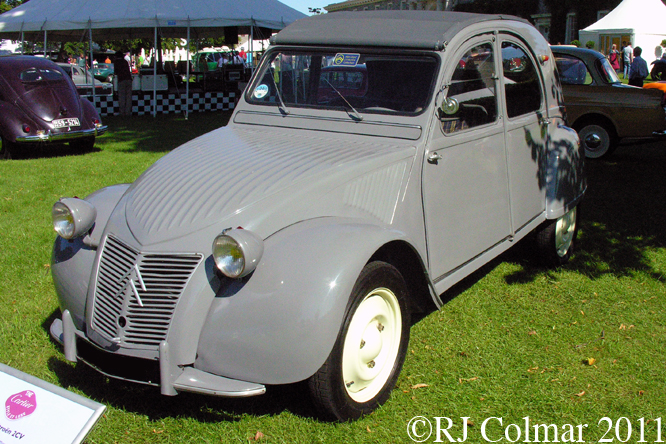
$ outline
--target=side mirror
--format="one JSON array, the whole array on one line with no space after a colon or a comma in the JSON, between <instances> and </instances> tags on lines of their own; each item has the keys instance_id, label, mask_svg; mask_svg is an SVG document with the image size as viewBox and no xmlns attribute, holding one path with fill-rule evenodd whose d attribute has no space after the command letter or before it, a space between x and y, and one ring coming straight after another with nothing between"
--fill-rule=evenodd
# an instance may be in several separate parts
<instances>
[{"instance_id":1,"label":"side mirror","mask_svg":"<svg viewBox=\"0 0 666 444\"><path fill-rule=\"evenodd\" d=\"M444 99L444 100L440 108L443 114L449 116L456 114L459 110L460 106L458 101L454 98L448 97Z\"/></svg>"}]
</instances>

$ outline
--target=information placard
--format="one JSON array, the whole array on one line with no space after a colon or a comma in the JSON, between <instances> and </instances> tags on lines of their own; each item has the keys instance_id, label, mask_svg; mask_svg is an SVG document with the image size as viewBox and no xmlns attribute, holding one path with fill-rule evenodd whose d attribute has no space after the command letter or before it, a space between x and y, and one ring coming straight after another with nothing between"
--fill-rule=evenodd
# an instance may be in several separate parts
<instances>
[{"instance_id":1,"label":"information placard","mask_svg":"<svg viewBox=\"0 0 666 444\"><path fill-rule=\"evenodd\" d=\"M106 408L103 405L0 363L0 402L4 403L3 412L0 416L0 444L60 444L81 443Z\"/></svg>"}]
</instances>

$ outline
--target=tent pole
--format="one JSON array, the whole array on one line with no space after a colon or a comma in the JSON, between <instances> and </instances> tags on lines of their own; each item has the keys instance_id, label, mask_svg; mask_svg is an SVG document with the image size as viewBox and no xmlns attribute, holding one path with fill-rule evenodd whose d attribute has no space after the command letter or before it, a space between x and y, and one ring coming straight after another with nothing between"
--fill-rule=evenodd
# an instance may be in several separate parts
<instances>
[{"instance_id":1,"label":"tent pole","mask_svg":"<svg viewBox=\"0 0 666 444\"><path fill-rule=\"evenodd\" d=\"M21 43L21 55L24 55L24 49L25 43L23 27L24 26L24 22L22 22L21 27L20 33Z\"/></svg>"},{"instance_id":2,"label":"tent pole","mask_svg":"<svg viewBox=\"0 0 666 444\"><path fill-rule=\"evenodd\" d=\"M190 66L190 19L188 15L187 38L187 46L186 69L186 80L185 115L185 119L188 120L189 114L189 96L190 70L189 72Z\"/></svg>"},{"instance_id":3,"label":"tent pole","mask_svg":"<svg viewBox=\"0 0 666 444\"><path fill-rule=\"evenodd\" d=\"M255 65L254 56L253 46L254 34L254 29L255 23L253 18L252 17L250 33L249 51L251 59L251 65L250 63L251 73L254 74L254 63Z\"/></svg>"},{"instance_id":4,"label":"tent pole","mask_svg":"<svg viewBox=\"0 0 666 444\"><path fill-rule=\"evenodd\" d=\"M48 58L47 55L47 30L44 30L44 58Z\"/></svg>"},{"instance_id":5,"label":"tent pole","mask_svg":"<svg viewBox=\"0 0 666 444\"><path fill-rule=\"evenodd\" d=\"M153 69L153 99L152 114L154 118L156 115L156 109L157 107L156 98L157 68L157 26L155 26L154 31L154 46ZM157 16L156 21L157 23Z\"/></svg>"},{"instance_id":6,"label":"tent pole","mask_svg":"<svg viewBox=\"0 0 666 444\"><path fill-rule=\"evenodd\" d=\"M93 73L92 75L92 70L94 65L93 60L93 46L92 35L91 20L89 17L89 30L88 28L89 34L89 42L90 64L91 62L90 69L92 89L93 106L96 108L96 96L95 79ZM86 75L87 77L88 70L86 70Z\"/></svg>"}]
</instances>

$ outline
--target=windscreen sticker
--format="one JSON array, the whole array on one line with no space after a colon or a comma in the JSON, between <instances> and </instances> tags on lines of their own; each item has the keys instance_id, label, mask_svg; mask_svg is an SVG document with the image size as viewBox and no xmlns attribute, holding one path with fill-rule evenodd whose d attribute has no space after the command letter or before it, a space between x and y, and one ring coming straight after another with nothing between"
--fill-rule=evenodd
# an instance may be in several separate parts
<instances>
[{"instance_id":1,"label":"windscreen sticker","mask_svg":"<svg viewBox=\"0 0 666 444\"><path fill-rule=\"evenodd\" d=\"M333 61L333 66L356 66L360 58L360 54L346 53L337 53Z\"/></svg>"},{"instance_id":2,"label":"windscreen sticker","mask_svg":"<svg viewBox=\"0 0 666 444\"><path fill-rule=\"evenodd\" d=\"M264 98L269 92L269 88L266 84L262 84L258 86L255 89L253 94L255 98L260 99Z\"/></svg>"}]
</instances>

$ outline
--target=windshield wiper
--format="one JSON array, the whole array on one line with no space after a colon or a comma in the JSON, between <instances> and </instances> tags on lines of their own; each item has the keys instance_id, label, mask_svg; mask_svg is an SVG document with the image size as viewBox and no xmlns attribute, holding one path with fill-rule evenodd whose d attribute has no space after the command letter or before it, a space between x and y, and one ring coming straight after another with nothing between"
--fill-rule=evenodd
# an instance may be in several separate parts
<instances>
[{"instance_id":1,"label":"windshield wiper","mask_svg":"<svg viewBox=\"0 0 666 444\"><path fill-rule=\"evenodd\" d=\"M331 88L346 104L351 112L348 112L348 115L354 120L358 121L362 121L363 117L337 89L332 85L328 79L324 78L326 82Z\"/></svg>"},{"instance_id":2,"label":"windshield wiper","mask_svg":"<svg viewBox=\"0 0 666 444\"><path fill-rule=\"evenodd\" d=\"M290 111L286 106L283 100L282 95L275 80L275 73L274 69L271 68L271 74L270 76L271 78L276 91L277 96L279 100L279 104L278 108L282 114L286 115L290 114Z\"/></svg>"}]
</instances>

